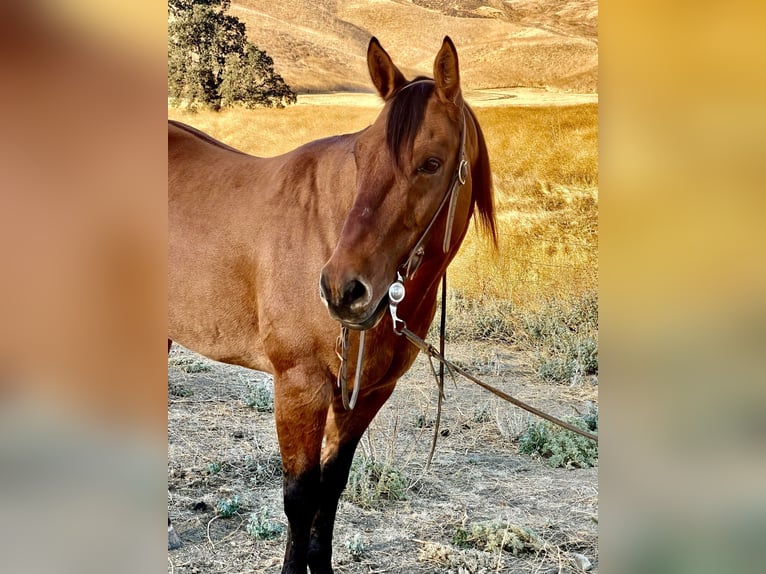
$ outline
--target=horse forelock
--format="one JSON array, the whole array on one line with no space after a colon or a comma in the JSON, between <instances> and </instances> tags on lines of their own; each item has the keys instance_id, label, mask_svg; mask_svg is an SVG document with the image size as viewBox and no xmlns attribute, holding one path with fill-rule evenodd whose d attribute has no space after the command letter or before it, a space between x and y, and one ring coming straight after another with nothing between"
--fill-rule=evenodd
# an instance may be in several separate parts
<instances>
[{"instance_id":1,"label":"horse forelock","mask_svg":"<svg viewBox=\"0 0 766 574\"><path fill-rule=\"evenodd\" d=\"M434 90L434 82L424 77L419 77L398 90L392 101L386 124L386 141L389 152L397 168L401 168L402 151L411 151L417 134L423 122L427 103Z\"/></svg>"},{"instance_id":2,"label":"horse forelock","mask_svg":"<svg viewBox=\"0 0 766 574\"><path fill-rule=\"evenodd\" d=\"M412 150L416 136L423 122L427 103L435 88L434 80L424 77L418 77L398 90L392 101L386 124L386 141L389 152L397 168L401 169L402 151L408 152ZM497 246L497 238L492 179L488 152L484 136L474 112L468 105L464 104L467 113L470 117L475 128L478 147L478 158L476 164L472 166L473 192L470 212L474 215L474 209L478 211L478 221L481 228Z\"/></svg>"}]
</instances>

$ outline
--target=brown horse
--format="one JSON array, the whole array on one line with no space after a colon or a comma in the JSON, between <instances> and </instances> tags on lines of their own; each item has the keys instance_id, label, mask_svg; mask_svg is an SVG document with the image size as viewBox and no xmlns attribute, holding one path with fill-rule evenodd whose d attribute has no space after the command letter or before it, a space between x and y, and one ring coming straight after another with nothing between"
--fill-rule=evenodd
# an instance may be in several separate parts
<instances>
[{"instance_id":1,"label":"brown horse","mask_svg":"<svg viewBox=\"0 0 766 574\"><path fill-rule=\"evenodd\" d=\"M317 140L276 158L257 158L237 151L188 126L169 121L169 339L214 359L274 374L275 414L284 475L284 510L290 526L282 573L331 573L332 535L337 507L359 439L417 355L417 349L395 332L392 317L387 314L389 285L401 277L408 293L396 311L410 330L424 337L435 313L439 281L462 242L473 214L478 211L480 225L496 239L489 160L481 128L461 94L457 53L451 40L446 37L434 63L434 79L406 80L374 37L366 54L371 78L385 104L374 124L357 133ZM351 329L350 357L356 357L360 337L353 330L364 331L366 342L356 408L346 410L337 382L339 367L337 350L339 323ZM346 384L353 384L356 360L351 360Z\"/></svg>"}]
</instances>

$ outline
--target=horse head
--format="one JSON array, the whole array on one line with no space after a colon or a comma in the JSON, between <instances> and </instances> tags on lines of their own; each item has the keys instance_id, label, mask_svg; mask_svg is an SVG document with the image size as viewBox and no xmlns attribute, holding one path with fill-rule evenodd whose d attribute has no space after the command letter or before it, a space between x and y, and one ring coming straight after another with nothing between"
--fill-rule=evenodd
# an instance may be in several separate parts
<instances>
[{"instance_id":1,"label":"horse head","mask_svg":"<svg viewBox=\"0 0 766 574\"><path fill-rule=\"evenodd\" d=\"M357 173L355 198L343 225L337 245L320 273L320 294L332 318L353 329L368 329L377 324L387 308L389 286L398 279L408 279L427 261L436 264L436 274L441 274L458 249L475 208L479 211L481 222L494 239L495 233L489 162L483 137L475 117L463 100L456 48L446 36L434 62L433 77L407 80L375 38L370 41L367 58L371 78L384 103L384 108L371 126L359 134L354 151Z\"/></svg>"}]
</instances>

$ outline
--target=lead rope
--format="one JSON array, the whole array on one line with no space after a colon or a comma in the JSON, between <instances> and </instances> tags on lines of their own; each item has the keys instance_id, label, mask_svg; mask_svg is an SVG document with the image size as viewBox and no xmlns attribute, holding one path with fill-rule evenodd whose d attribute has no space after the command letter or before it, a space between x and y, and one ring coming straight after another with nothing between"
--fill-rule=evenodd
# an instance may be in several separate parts
<instances>
[{"instance_id":1,"label":"lead rope","mask_svg":"<svg viewBox=\"0 0 766 574\"><path fill-rule=\"evenodd\" d=\"M598 436L559 419L540 410L482 381L455 364L449 361L444 357L444 353L439 351L407 328L406 322L398 317L397 312L398 305L404 298L406 292L401 279L389 287L389 297L391 298L390 311L392 319L394 332L405 337L430 359L435 359L452 371L456 372L506 401L519 407L537 416L591 440L598 442ZM442 393L442 382L436 381ZM401 322L401 327L397 326Z\"/></svg>"},{"instance_id":2,"label":"lead rope","mask_svg":"<svg viewBox=\"0 0 766 574\"><path fill-rule=\"evenodd\" d=\"M439 362L439 372L436 378L438 388L437 409L435 425L430 451L426 463L426 470L429 469L434 455L439 433L441 415L442 411L442 404L444 397L444 376L445 366L444 362ZM440 353L443 357L445 353L446 323L446 289L447 283L446 270L442 278L441 293L442 301L441 306L440 329ZM429 355L429 360L433 372L433 365L431 357Z\"/></svg>"}]
</instances>

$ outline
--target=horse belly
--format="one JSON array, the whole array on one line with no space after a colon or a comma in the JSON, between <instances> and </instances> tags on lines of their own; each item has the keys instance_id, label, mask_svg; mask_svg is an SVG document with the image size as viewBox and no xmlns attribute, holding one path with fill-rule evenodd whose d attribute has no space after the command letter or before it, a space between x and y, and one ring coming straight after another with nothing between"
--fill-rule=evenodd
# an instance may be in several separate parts
<instances>
[{"instance_id":1,"label":"horse belly","mask_svg":"<svg viewBox=\"0 0 766 574\"><path fill-rule=\"evenodd\" d=\"M205 245L197 242L174 242L171 237L169 253L168 282L168 320L169 338L194 351L214 360L269 372L274 371L263 348L258 321L257 304L251 279L252 271L232 256L226 258L211 256L208 249L194 249L193 245Z\"/></svg>"}]
</instances>

